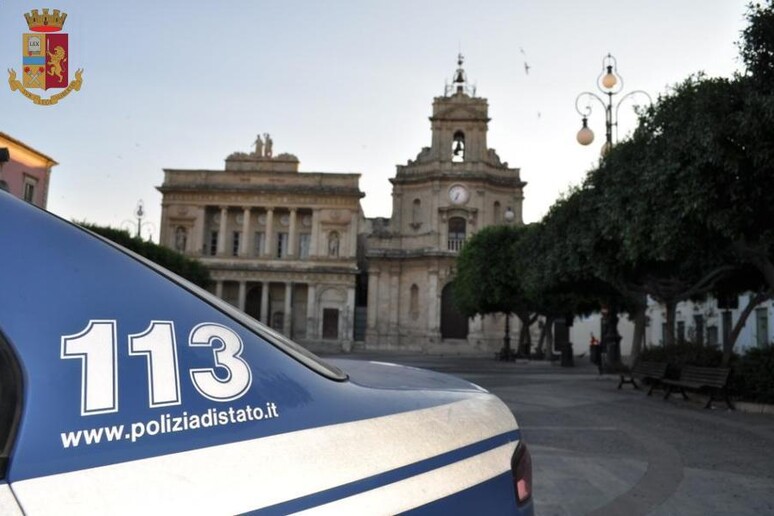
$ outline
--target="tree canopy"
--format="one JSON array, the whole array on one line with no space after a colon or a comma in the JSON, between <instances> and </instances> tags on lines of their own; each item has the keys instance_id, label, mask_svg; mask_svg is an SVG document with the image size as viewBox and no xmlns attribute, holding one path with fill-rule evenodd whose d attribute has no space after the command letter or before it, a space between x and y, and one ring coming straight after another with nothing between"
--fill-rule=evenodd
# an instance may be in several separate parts
<instances>
[{"instance_id":1,"label":"tree canopy","mask_svg":"<svg viewBox=\"0 0 774 516\"><path fill-rule=\"evenodd\" d=\"M697 73L663 94L641 114L639 126L631 136L615 145L580 185L554 204L542 221L527 228L494 228L475 235L460 255L457 294L465 313L485 313L524 310L544 313L583 313L603 305L613 305L643 316L645 293L667 307L667 345L673 341L676 302L700 298L712 292L736 294L746 290L756 291L755 302L774 293L774 130L774 11L771 0L762 5L750 5L747 14L748 23L739 46L747 70L731 78L710 78Z\"/></svg>"}]
</instances>

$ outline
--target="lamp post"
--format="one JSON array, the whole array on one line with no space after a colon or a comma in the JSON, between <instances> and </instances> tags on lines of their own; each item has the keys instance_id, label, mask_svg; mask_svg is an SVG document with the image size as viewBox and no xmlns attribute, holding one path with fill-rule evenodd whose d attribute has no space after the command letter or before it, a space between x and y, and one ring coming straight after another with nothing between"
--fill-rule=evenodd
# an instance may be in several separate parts
<instances>
[{"instance_id":1,"label":"lamp post","mask_svg":"<svg viewBox=\"0 0 774 516\"><path fill-rule=\"evenodd\" d=\"M505 325L503 341L503 346L498 357L502 361L510 361L515 359L515 355L512 350L511 346L510 329L510 319L511 313L507 312L505 315ZM507 224L511 224L515 219L515 213L509 205L504 214L504 218Z\"/></svg>"},{"instance_id":2,"label":"lamp post","mask_svg":"<svg viewBox=\"0 0 774 516\"><path fill-rule=\"evenodd\" d=\"M144 227L148 228L151 234L156 227L150 222L142 220L145 216L144 205L143 200L139 200L136 207L134 214L136 221L125 220L122 224L122 226L128 226L136 230L136 237L141 239L141 233Z\"/></svg>"},{"instance_id":3,"label":"lamp post","mask_svg":"<svg viewBox=\"0 0 774 516\"><path fill-rule=\"evenodd\" d=\"M575 103L576 111L582 116L582 126L576 136L577 142L584 146L591 144L594 139L594 133L588 126L588 118L592 112L592 101L597 100L605 111L606 140L600 151L602 158L609 152L613 145L613 128L615 128L617 140L618 122L618 112L623 101L636 95L644 95L650 104L653 101L648 93L642 90L635 90L623 95L615 104L612 98L623 90L623 77L617 72L617 60L609 53L602 60L602 71L597 79L597 87L603 97L589 91L584 91L577 96ZM583 98L587 101L585 107L581 108Z\"/></svg>"}]
</instances>

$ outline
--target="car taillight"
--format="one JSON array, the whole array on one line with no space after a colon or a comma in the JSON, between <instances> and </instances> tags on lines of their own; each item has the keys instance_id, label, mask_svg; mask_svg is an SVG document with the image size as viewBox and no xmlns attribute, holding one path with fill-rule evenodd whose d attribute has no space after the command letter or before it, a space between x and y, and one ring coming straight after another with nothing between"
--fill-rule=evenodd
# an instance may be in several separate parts
<instances>
[{"instance_id":1,"label":"car taillight","mask_svg":"<svg viewBox=\"0 0 774 516\"><path fill-rule=\"evenodd\" d=\"M520 441L512 457L511 466L515 493L518 505L522 505L531 498L532 490L532 464L531 457L526 445Z\"/></svg>"}]
</instances>

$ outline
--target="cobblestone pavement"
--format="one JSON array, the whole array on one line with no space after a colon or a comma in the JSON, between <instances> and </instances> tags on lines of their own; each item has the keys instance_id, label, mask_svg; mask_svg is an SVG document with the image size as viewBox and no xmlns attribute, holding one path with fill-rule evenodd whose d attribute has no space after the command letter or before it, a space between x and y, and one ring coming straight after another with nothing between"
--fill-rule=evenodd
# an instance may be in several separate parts
<instances>
[{"instance_id":1,"label":"cobblestone pavement","mask_svg":"<svg viewBox=\"0 0 774 516\"><path fill-rule=\"evenodd\" d=\"M494 392L512 409L520 425L533 457L535 513L541 515L751 515L774 514L774 416L730 411L720 401L714 410L704 410L699 401L684 401L678 395L665 402L657 391L651 398L629 386L617 391L617 376L599 376L586 358L579 359L575 368L563 368L548 362L501 363L489 358L475 357L354 353L346 358L387 361L431 369L463 377Z\"/></svg>"}]
</instances>

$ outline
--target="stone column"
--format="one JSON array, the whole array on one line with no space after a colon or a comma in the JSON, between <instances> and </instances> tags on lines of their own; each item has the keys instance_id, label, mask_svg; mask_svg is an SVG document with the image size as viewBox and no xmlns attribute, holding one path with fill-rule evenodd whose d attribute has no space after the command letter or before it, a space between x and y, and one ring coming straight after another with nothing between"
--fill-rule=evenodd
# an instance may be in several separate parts
<instances>
[{"instance_id":1,"label":"stone column","mask_svg":"<svg viewBox=\"0 0 774 516\"><path fill-rule=\"evenodd\" d=\"M439 200L441 195L440 188L440 184L437 180L432 182L432 194L430 204L430 218L429 222L430 226L430 230L438 234L440 233L439 220ZM446 243L442 249L446 249Z\"/></svg>"},{"instance_id":2,"label":"stone column","mask_svg":"<svg viewBox=\"0 0 774 516\"><path fill-rule=\"evenodd\" d=\"M310 240L310 258L319 257L319 232L320 210L315 208L312 213L312 224Z\"/></svg>"},{"instance_id":3,"label":"stone column","mask_svg":"<svg viewBox=\"0 0 774 516\"><path fill-rule=\"evenodd\" d=\"M403 234L404 230L402 224L403 198L403 193L399 190L400 186L393 186L393 211L391 224L393 231L398 231Z\"/></svg>"},{"instance_id":4,"label":"stone column","mask_svg":"<svg viewBox=\"0 0 774 516\"><path fill-rule=\"evenodd\" d=\"M291 208L290 211L289 232L288 236L289 240L288 245L288 256L294 256L296 253L296 245L297 223L297 208Z\"/></svg>"},{"instance_id":5,"label":"stone column","mask_svg":"<svg viewBox=\"0 0 774 516\"><path fill-rule=\"evenodd\" d=\"M227 227L228 207L221 207L219 230L218 236L217 249L217 255L226 255L226 235Z\"/></svg>"},{"instance_id":6,"label":"stone column","mask_svg":"<svg viewBox=\"0 0 774 516\"><path fill-rule=\"evenodd\" d=\"M440 250L444 251L449 250L449 246L448 239L449 241L448 224L448 215L440 218L438 227L439 231L440 239L440 245L439 243Z\"/></svg>"},{"instance_id":7,"label":"stone column","mask_svg":"<svg viewBox=\"0 0 774 516\"><path fill-rule=\"evenodd\" d=\"M310 284L308 286L307 301L307 339L313 339L318 338L318 333L316 313L316 285Z\"/></svg>"},{"instance_id":8,"label":"stone column","mask_svg":"<svg viewBox=\"0 0 774 516\"><path fill-rule=\"evenodd\" d=\"M243 215L242 234L242 238L240 242L241 249L240 250L240 256L245 257L250 255L251 227L251 222L250 218L251 214L251 209L245 206Z\"/></svg>"},{"instance_id":9,"label":"stone column","mask_svg":"<svg viewBox=\"0 0 774 516\"><path fill-rule=\"evenodd\" d=\"M358 226L358 213L356 210L352 210L352 219L350 223L349 230L349 250L347 258L355 258L357 254Z\"/></svg>"},{"instance_id":10,"label":"stone column","mask_svg":"<svg viewBox=\"0 0 774 516\"><path fill-rule=\"evenodd\" d=\"M438 273L438 270L430 270L428 273L428 278L427 307L428 308L427 315L428 318L427 323L428 324L427 328L431 335L438 334L440 330L439 319Z\"/></svg>"},{"instance_id":11,"label":"stone column","mask_svg":"<svg viewBox=\"0 0 774 516\"><path fill-rule=\"evenodd\" d=\"M264 250L264 256L273 257L274 241L273 243L274 230L273 226L274 212L273 208L267 208L266 219L265 241Z\"/></svg>"},{"instance_id":12,"label":"stone column","mask_svg":"<svg viewBox=\"0 0 774 516\"><path fill-rule=\"evenodd\" d=\"M283 328L282 332L285 336L290 337L292 324L292 291L293 283L288 281L285 285L284 314L283 321Z\"/></svg>"},{"instance_id":13,"label":"stone column","mask_svg":"<svg viewBox=\"0 0 774 516\"><path fill-rule=\"evenodd\" d=\"M196 216L191 236L192 240L190 248L195 255L206 255L205 248L205 242L209 242L206 234L208 231L206 215L206 206L200 206L196 212Z\"/></svg>"},{"instance_id":14,"label":"stone column","mask_svg":"<svg viewBox=\"0 0 774 516\"><path fill-rule=\"evenodd\" d=\"M245 307L246 293L246 281L239 281L238 286L238 307L240 311L244 311Z\"/></svg>"},{"instance_id":15,"label":"stone column","mask_svg":"<svg viewBox=\"0 0 774 516\"><path fill-rule=\"evenodd\" d=\"M344 321L345 323L342 338L342 350L349 353L352 349L352 345L354 338L355 310L355 287L351 287L347 289L347 300L345 308Z\"/></svg>"},{"instance_id":16,"label":"stone column","mask_svg":"<svg viewBox=\"0 0 774 516\"><path fill-rule=\"evenodd\" d=\"M368 300L367 323L367 332L377 332L377 327L379 320L379 312L381 308L379 304L379 290L380 270L375 267L369 267L368 274Z\"/></svg>"},{"instance_id":17,"label":"stone column","mask_svg":"<svg viewBox=\"0 0 774 516\"><path fill-rule=\"evenodd\" d=\"M270 325L270 321L268 320L269 308L269 297L270 283L266 281L262 282L261 296L260 317L260 321L267 325Z\"/></svg>"},{"instance_id":18,"label":"stone column","mask_svg":"<svg viewBox=\"0 0 774 516\"><path fill-rule=\"evenodd\" d=\"M223 297L223 281L217 279L216 284L216 288L215 295L220 299L224 298Z\"/></svg>"},{"instance_id":19,"label":"stone column","mask_svg":"<svg viewBox=\"0 0 774 516\"><path fill-rule=\"evenodd\" d=\"M399 282L400 278L400 271L396 268L390 270L390 274L389 297L390 301L389 314L389 334L392 340L391 344L397 344L397 337L399 330L398 324L399 320L400 294L400 286Z\"/></svg>"}]
</instances>

